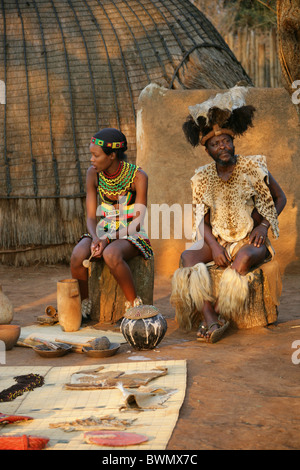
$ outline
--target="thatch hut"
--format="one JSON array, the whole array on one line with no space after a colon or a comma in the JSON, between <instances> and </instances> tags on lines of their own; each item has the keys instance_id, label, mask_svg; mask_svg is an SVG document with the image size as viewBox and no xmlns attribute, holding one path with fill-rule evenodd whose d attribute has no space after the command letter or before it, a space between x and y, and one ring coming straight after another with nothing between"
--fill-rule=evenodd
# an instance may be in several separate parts
<instances>
[{"instance_id":1,"label":"thatch hut","mask_svg":"<svg viewBox=\"0 0 300 470\"><path fill-rule=\"evenodd\" d=\"M251 81L220 35L202 13L187 0L2 0L0 10L0 82L5 103L0 106L0 262L22 265L38 261L53 263L68 260L73 246L81 233L85 231L85 174L89 164L89 137L100 128L110 126L119 128L127 135L130 149L128 159L134 162L136 146L135 142L136 106L140 92L152 81L169 88L229 88L241 80Z\"/></svg>"}]
</instances>

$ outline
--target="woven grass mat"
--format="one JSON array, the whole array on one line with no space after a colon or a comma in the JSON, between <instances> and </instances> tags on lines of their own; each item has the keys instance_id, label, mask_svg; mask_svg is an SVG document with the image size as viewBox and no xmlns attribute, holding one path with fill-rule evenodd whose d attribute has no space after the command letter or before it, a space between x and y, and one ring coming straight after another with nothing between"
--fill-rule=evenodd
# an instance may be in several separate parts
<instances>
[{"instance_id":1,"label":"woven grass mat","mask_svg":"<svg viewBox=\"0 0 300 470\"><path fill-rule=\"evenodd\" d=\"M176 389L175 393L165 402L163 408L138 412L131 410L121 412L119 407L123 404L121 391L117 389L95 390L67 390L64 385L70 381L71 375L81 370L93 370L102 364L90 366L70 367L54 367L48 366L34 367L0 367L0 387L1 391L15 384L14 377L20 375L32 373L43 375L46 383L41 387L26 393L12 401L0 403L0 413L5 413L30 416L35 420L0 426L0 435L34 435L50 439L46 449L51 450L107 450L109 447L85 443L83 437L84 431L66 432L59 428L52 428L48 425L80 419L85 419L91 416L100 417L110 415L122 419L135 420L125 431L147 435L148 441L139 445L124 447L113 447L113 449L126 450L138 449L143 450L161 450L165 449L178 419L179 411L185 397L186 383L186 360L178 361L159 361L112 364L103 366L108 371L149 371L156 367L166 367L169 373L154 380L149 384L168 389Z\"/></svg>"}]
</instances>

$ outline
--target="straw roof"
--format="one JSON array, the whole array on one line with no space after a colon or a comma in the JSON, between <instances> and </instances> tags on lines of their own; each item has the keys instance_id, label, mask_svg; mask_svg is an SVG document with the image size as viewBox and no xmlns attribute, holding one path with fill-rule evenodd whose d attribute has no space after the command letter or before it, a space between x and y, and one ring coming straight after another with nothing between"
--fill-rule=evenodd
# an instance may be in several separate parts
<instances>
[{"instance_id":1,"label":"straw roof","mask_svg":"<svg viewBox=\"0 0 300 470\"><path fill-rule=\"evenodd\" d=\"M136 110L139 94L149 83L155 82L168 88L229 88L241 80L251 81L220 35L200 11L187 0L48 0L2 0L0 10L0 77L2 88L5 83L5 105L0 104L0 260L18 262L15 253L22 251L22 264L31 257L31 249L36 249L33 258L49 260L49 249L63 247L58 255L50 255L51 262L65 258L81 232L85 230L84 200L85 190L85 174L89 164L89 137L102 127L117 127L127 135L129 146L128 159L135 161L135 134ZM45 247L43 256L36 248Z\"/></svg>"}]
</instances>

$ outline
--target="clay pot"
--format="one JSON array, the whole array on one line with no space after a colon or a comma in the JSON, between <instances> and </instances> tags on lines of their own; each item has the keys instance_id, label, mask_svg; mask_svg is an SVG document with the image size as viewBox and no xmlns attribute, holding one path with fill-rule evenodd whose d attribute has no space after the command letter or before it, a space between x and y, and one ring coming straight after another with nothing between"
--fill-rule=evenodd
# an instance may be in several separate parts
<instances>
[{"instance_id":1,"label":"clay pot","mask_svg":"<svg viewBox=\"0 0 300 470\"><path fill-rule=\"evenodd\" d=\"M141 350L154 349L160 342L163 338L167 330L167 322L161 313L154 306L142 305L141 306L128 309L123 318L120 329L127 342L136 350Z\"/></svg>"},{"instance_id":2,"label":"clay pot","mask_svg":"<svg viewBox=\"0 0 300 470\"><path fill-rule=\"evenodd\" d=\"M13 347L17 342L19 338L21 330L20 326L16 325L0 325L0 341L3 341L5 344L6 350L9 350L13 348Z\"/></svg>"},{"instance_id":3,"label":"clay pot","mask_svg":"<svg viewBox=\"0 0 300 470\"><path fill-rule=\"evenodd\" d=\"M0 286L0 324L6 324L4 325L10 324L13 318L13 308L12 304L8 298L3 292L2 290L2 286Z\"/></svg>"},{"instance_id":4,"label":"clay pot","mask_svg":"<svg viewBox=\"0 0 300 470\"><path fill-rule=\"evenodd\" d=\"M57 304L58 320L61 327L63 331L68 332L73 332L79 330L81 323L82 319L81 310L81 300L78 281L75 279L65 279L57 282Z\"/></svg>"}]
</instances>

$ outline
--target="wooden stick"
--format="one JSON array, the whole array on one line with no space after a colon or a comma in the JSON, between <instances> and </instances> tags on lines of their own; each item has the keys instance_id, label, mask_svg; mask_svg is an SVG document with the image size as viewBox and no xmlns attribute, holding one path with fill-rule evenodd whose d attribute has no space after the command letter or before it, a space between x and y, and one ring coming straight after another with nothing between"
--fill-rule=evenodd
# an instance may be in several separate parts
<instances>
[{"instance_id":1,"label":"wooden stick","mask_svg":"<svg viewBox=\"0 0 300 470\"><path fill-rule=\"evenodd\" d=\"M58 339L55 340L55 341L60 343L67 344L73 346L78 346L82 347L89 346L90 341L85 343L78 343L64 340Z\"/></svg>"},{"instance_id":2,"label":"wooden stick","mask_svg":"<svg viewBox=\"0 0 300 470\"><path fill-rule=\"evenodd\" d=\"M61 339L56 339L57 343L58 342L72 346L72 349L74 352L83 353L83 349L84 347L88 347L90 345L87 341L87 343L76 343L68 341L60 340Z\"/></svg>"},{"instance_id":3,"label":"wooden stick","mask_svg":"<svg viewBox=\"0 0 300 470\"><path fill-rule=\"evenodd\" d=\"M60 346L52 342L47 341L39 338L33 337L35 338L29 338L33 341L39 342L45 345L50 349L55 350L60 349Z\"/></svg>"}]
</instances>

